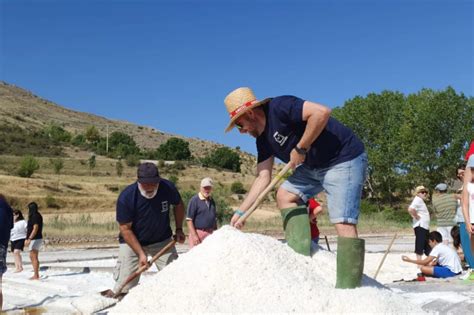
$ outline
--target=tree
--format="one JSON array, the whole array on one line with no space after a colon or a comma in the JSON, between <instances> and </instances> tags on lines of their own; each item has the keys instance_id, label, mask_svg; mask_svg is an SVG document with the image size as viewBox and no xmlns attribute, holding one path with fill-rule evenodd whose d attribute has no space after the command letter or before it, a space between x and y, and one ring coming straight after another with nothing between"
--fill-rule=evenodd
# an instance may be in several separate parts
<instances>
[{"instance_id":1,"label":"tree","mask_svg":"<svg viewBox=\"0 0 474 315\"><path fill-rule=\"evenodd\" d=\"M116 132L112 132L109 138L109 151L113 153L113 156L121 156L125 157L132 154L136 154L140 151L136 143L132 137L122 132L114 131Z\"/></svg>"},{"instance_id":2,"label":"tree","mask_svg":"<svg viewBox=\"0 0 474 315\"><path fill-rule=\"evenodd\" d=\"M59 175L58 176L57 181L57 188L59 191L60 177L60 173L64 166L64 162L63 159L59 158L55 159L50 159L50 163L53 167L55 174Z\"/></svg>"},{"instance_id":3,"label":"tree","mask_svg":"<svg viewBox=\"0 0 474 315\"><path fill-rule=\"evenodd\" d=\"M238 181L236 181L231 184L231 192L238 194L245 194L247 192L242 183Z\"/></svg>"},{"instance_id":4,"label":"tree","mask_svg":"<svg viewBox=\"0 0 474 315\"><path fill-rule=\"evenodd\" d=\"M31 155L27 155L22 159L18 173L19 176L29 178L34 174L34 172L40 168L39 162Z\"/></svg>"},{"instance_id":5,"label":"tree","mask_svg":"<svg viewBox=\"0 0 474 315\"><path fill-rule=\"evenodd\" d=\"M203 162L203 166L207 167L211 166L212 167L216 167L230 170L236 172L240 172L241 163L239 154L227 147L222 147L215 150L209 155L205 157L202 161Z\"/></svg>"},{"instance_id":6,"label":"tree","mask_svg":"<svg viewBox=\"0 0 474 315\"><path fill-rule=\"evenodd\" d=\"M73 139L72 137L71 144L77 146L84 144L86 140L85 136L83 134L80 134L76 135Z\"/></svg>"},{"instance_id":7,"label":"tree","mask_svg":"<svg viewBox=\"0 0 474 315\"><path fill-rule=\"evenodd\" d=\"M123 173L123 164L121 158L119 158L116 163L116 172L118 177L121 177Z\"/></svg>"},{"instance_id":8,"label":"tree","mask_svg":"<svg viewBox=\"0 0 474 315\"><path fill-rule=\"evenodd\" d=\"M93 170L96 166L96 158L95 154L92 154L88 160L88 164L90 171L90 176L94 175L93 174L92 172Z\"/></svg>"},{"instance_id":9,"label":"tree","mask_svg":"<svg viewBox=\"0 0 474 315\"><path fill-rule=\"evenodd\" d=\"M100 134L98 130L95 126L89 126L86 131L85 134L85 139L89 142L94 144L98 143L101 137L100 138Z\"/></svg>"},{"instance_id":10,"label":"tree","mask_svg":"<svg viewBox=\"0 0 474 315\"><path fill-rule=\"evenodd\" d=\"M333 111L333 116L354 131L364 144L368 154L369 162L367 178L368 188L371 196L380 201L387 201L392 204L394 195L400 187L399 161L400 161L398 154L400 146L400 122L403 118L403 108L405 105L405 99L403 94L396 92L384 91L380 94L369 93L366 98L358 96L346 102L343 108L338 108Z\"/></svg>"},{"instance_id":11,"label":"tree","mask_svg":"<svg viewBox=\"0 0 474 315\"><path fill-rule=\"evenodd\" d=\"M401 169L405 172L407 180L412 183L422 183L428 187L434 187L437 183L447 180L454 173L456 166L459 162L467 142L474 138L474 98L468 99L462 94L457 94L453 88L449 87L442 91L434 91L430 89L424 89L417 93L408 96L400 133L403 140L400 147Z\"/></svg>"},{"instance_id":12,"label":"tree","mask_svg":"<svg viewBox=\"0 0 474 315\"><path fill-rule=\"evenodd\" d=\"M72 135L62 127L56 124L52 123L45 128L44 127L43 133L50 139L54 142L56 143L63 142L70 142Z\"/></svg>"},{"instance_id":13,"label":"tree","mask_svg":"<svg viewBox=\"0 0 474 315\"><path fill-rule=\"evenodd\" d=\"M182 139L174 137L170 138L156 150L157 159L170 160L187 160L191 158L191 153L189 149L189 143Z\"/></svg>"},{"instance_id":14,"label":"tree","mask_svg":"<svg viewBox=\"0 0 474 315\"><path fill-rule=\"evenodd\" d=\"M398 92L385 91L380 94L371 93L365 97L357 97L346 102L342 108L337 108L332 112L335 117L353 130L363 142L369 155L368 188L371 197L381 202L392 202L398 198L407 196L413 187L420 184L431 187L440 182L449 180L454 172L469 141L474 138L474 99L457 93L449 87L441 91L434 91L430 89L424 89L419 92L405 96Z\"/></svg>"}]
</instances>

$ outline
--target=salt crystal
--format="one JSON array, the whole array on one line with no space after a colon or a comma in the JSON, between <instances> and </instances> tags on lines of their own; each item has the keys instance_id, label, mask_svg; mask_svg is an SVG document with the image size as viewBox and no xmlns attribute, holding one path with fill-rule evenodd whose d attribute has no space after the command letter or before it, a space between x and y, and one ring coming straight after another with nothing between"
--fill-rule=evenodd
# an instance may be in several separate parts
<instances>
[{"instance_id":1,"label":"salt crystal","mask_svg":"<svg viewBox=\"0 0 474 315\"><path fill-rule=\"evenodd\" d=\"M156 275L145 279L126 296L110 313L278 313L423 313L421 309L383 286L371 278L364 276L362 288L347 290L335 289L336 275L336 257L333 253L320 249L311 257L299 255L286 245L271 237L249 233L244 233L229 226L224 226L203 241L203 243L184 254Z\"/></svg>"}]
</instances>

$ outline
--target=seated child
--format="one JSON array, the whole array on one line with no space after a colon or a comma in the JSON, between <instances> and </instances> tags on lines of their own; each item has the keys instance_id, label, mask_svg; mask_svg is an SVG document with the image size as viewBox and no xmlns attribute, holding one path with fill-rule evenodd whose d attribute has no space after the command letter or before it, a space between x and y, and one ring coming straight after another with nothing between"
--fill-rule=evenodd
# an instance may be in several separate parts
<instances>
[{"instance_id":1,"label":"seated child","mask_svg":"<svg viewBox=\"0 0 474 315\"><path fill-rule=\"evenodd\" d=\"M442 243L442 237L440 233L435 231L429 233L428 241L429 245L432 249L428 257L424 259L411 259L406 256L402 256L402 260L408 262L416 264L420 266L420 269L423 275L432 276L436 278L446 278L456 276L462 272L461 262L457 253L450 247Z\"/></svg>"}]
</instances>

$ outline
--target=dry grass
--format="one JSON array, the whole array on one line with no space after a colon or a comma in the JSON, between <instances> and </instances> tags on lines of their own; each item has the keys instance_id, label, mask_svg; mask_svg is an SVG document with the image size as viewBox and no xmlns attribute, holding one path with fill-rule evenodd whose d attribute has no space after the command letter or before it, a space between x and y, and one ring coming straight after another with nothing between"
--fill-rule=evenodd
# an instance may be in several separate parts
<instances>
[{"instance_id":1,"label":"dry grass","mask_svg":"<svg viewBox=\"0 0 474 315\"><path fill-rule=\"evenodd\" d=\"M115 160L102 157L97 157L97 165L94 171L94 176L90 176L88 167L82 163L88 155L78 152L77 158L68 158L64 160L64 167L58 181L58 176L54 173L48 158L38 158L42 167L29 179L8 175L9 170L19 165L20 158L13 156L0 156L0 192L6 196L14 208L20 209L25 213L26 205L33 200L38 203L45 218L45 234L49 236L62 237L85 236L115 236L118 230L115 220L115 205L119 192L125 187L135 181L136 168L124 165L124 174L121 178L115 175ZM210 176L215 180L218 188L228 193L230 185L235 181L241 181L247 189L254 178L252 174L241 174L194 166L189 166L184 170L177 171L165 168L161 170L162 176L166 178L172 174L178 177L178 186L180 191L196 191L202 177ZM244 230L283 235L280 213L275 204L274 197L270 196L270 201L265 202L249 219ZM392 222L388 224L383 216L373 215L361 215L358 227L361 234L374 233L402 230L411 231L410 226L402 223ZM322 232L328 235L335 235L335 231L326 214L322 215L319 221L319 225ZM228 195L227 202L234 208L238 207L240 201L232 199Z\"/></svg>"}]
</instances>

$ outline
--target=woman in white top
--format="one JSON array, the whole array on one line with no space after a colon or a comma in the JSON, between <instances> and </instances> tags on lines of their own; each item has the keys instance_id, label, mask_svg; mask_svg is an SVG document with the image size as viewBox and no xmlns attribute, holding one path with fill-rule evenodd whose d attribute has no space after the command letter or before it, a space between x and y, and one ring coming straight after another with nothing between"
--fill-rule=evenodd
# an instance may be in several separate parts
<instances>
[{"instance_id":1,"label":"woman in white top","mask_svg":"<svg viewBox=\"0 0 474 315\"><path fill-rule=\"evenodd\" d=\"M427 197L429 191L423 186L418 186L415 190L415 197L412 202L408 208L408 213L412 216L413 220L413 225L415 236L415 252L418 260L422 260L421 259L424 252L427 257L430 252L431 248L428 243L429 227L430 221L430 217L428 209L424 201Z\"/></svg>"},{"instance_id":2,"label":"woman in white top","mask_svg":"<svg viewBox=\"0 0 474 315\"><path fill-rule=\"evenodd\" d=\"M25 241L27 232L27 224L20 210L14 210L13 213L14 222L14 226L11 231L10 236L11 246L11 250L14 254L15 268L15 272L20 272L23 270L21 254L21 251L23 251Z\"/></svg>"},{"instance_id":3,"label":"woman in white top","mask_svg":"<svg viewBox=\"0 0 474 315\"><path fill-rule=\"evenodd\" d=\"M474 230L474 153L469 156L464 175L464 187L462 195L462 208L466 229L470 239L471 249L471 254L474 254L474 242L473 238ZM470 266L472 270L474 266Z\"/></svg>"}]
</instances>

